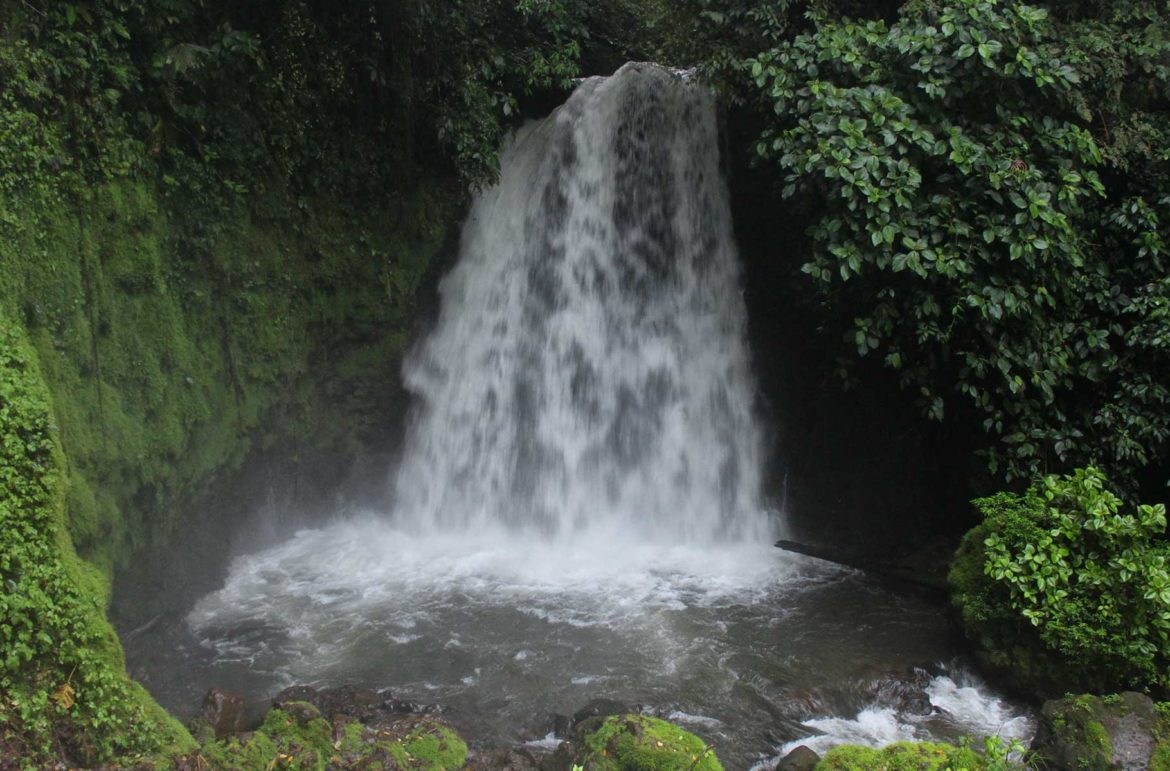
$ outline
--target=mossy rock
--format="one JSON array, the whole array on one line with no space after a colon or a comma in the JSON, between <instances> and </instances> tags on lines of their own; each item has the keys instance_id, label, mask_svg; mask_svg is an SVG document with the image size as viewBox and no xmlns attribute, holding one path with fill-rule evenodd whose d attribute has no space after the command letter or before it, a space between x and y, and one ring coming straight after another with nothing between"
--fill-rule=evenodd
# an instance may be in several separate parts
<instances>
[{"instance_id":1,"label":"mossy rock","mask_svg":"<svg viewBox=\"0 0 1170 771\"><path fill-rule=\"evenodd\" d=\"M429 771L446 771L465 767L467 758L467 745L451 728L436 720L423 720L403 736L394 739L386 747L401 769L425 769Z\"/></svg>"},{"instance_id":2,"label":"mossy rock","mask_svg":"<svg viewBox=\"0 0 1170 771\"><path fill-rule=\"evenodd\" d=\"M1155 768L1159 762L1166 768L1170 753L1160 752L1159 740L1164 732L1154 703L1145 695L1129 692L1107 696L1081 695L1048 701L1042 707L1038 729L1033 748L1036 764L1043 768L1076 769L1086 771L1107 771L1112 769Z\"/></svg>"},{"instance_id":3,"label":"mossy rock","mask_svg":"<svg viewBox=\"0 0 1170 771\"><path fill-rule=\"evenodd\" d=\"M292 701L269 711L262 726L255 732L220 741L208 741L199 753L180 758L176 766L182 770L250 771L269 768L292 769L296 771L355 770L394 771L398 769L417 769L423 771L452 771L466 766L467 746L452 728L430 715L407 715L389 722L367 725L347 716L337 715L328 720L311 703Z\"/></svg>"},{"instance_id":4,"label":"mossy rock","mask_svg":"<svg viewBox=\"0 0 1170 771\"><path fill-rule=\"evenodd\" d=\"M835 747L828 752L816 767L816 771L934 771L953 771L981 769L986 767L984 759L969 748L939 743L899 742L880 749L869 747L846 745Z\"/></svg>"},{"instance_id":5,"label":"mossy rock","mask_svg":"<svg viewBox=\"0 0 1170 771\"><path fill-rule=\"evenodd\" d=\"M722 771L722 767L712 749L698 737L673 724L650 716L629 714L607 717L597 730L584 738L584 767L588 771Z\"/></svg>"}]
</instances>

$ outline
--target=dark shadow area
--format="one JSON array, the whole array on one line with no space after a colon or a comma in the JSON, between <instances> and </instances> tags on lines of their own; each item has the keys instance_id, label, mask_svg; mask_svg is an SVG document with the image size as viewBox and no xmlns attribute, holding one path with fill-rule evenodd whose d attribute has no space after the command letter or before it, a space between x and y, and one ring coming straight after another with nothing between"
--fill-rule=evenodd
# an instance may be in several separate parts
<instances>
[{"instance_id":1,"label":"dark shadow area","mask_svg":"<svg viewBox=\"0 0 1170 771\"><path fill-rule=\"evenodd\" d=\"M773 431L772 454L765 480L771 504L786 511L787 538L865 560L944 562L960 535L972 525L972 481L985 476L970 437L956 423L932 423L922 416L911 394L900 388L893 373L876 361L853 362L851 388L838 372L841 357L857 358L843 341L842 332L817 312L814 284L800 269L807 251L803 219L782 201L774 174L751 168L749 149L759 130L743 112L730 111L726 117L727 154L737 239L742 256L752 352L764 417Z\"/></svg>"}]
</instances>

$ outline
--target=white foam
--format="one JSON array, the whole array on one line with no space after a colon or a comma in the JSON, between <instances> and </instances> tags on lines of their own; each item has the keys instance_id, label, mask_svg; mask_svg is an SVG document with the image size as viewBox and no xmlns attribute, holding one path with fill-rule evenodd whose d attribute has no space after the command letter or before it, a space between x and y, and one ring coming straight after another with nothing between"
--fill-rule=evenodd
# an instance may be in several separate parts
<instances>
[{"instance_id":1,"label":"white foam","mask_svg":"<svg viewBox=\"0 0 1170 771\"><path fill-rule=\"evenodd\" d=\"M557 737L554 733L550 732L541 739L531 740L524 742L526 746L549 750L553 750L557 749L563 740Z\"/></svg>"},{"instance_id":2,"label":"white foam","mask_svg":"<svg viewBox=\"0 0 1170 771\"><path fill-rule=\"evenodd\" d=\"M827 716L803 721L803 726L816 732L784 744L777 755L758 764L755 768L773 768L778 760L799 746L804 745L822 755L830 749L843 744L856 744L878 748L902 741L924 741L933 739L937 724L947 724L948 733L979 740L989 736L1026 741L1033 735L1035 728L1034 720L1028 715L1013 707L969 675L964 678L969 684L959 685L951 676L941 675L931 679L925 690L934 711L931 715L900 714L892 707L875 705L862 710L853 718Z\"/></svg>"},{"instance_id":3,"label":"white foam","mask_svg":"<svg viewBox=\"0 0 1170 771\"><path fill-rule=\"evenodd\" d=\"M674 710L667 715L666 719L673 722L678 723L702 726L708 728L713 728L722 725L723 721L716 718L700 715L692 714L677 710Z\"/></svg>"}]
</instances>

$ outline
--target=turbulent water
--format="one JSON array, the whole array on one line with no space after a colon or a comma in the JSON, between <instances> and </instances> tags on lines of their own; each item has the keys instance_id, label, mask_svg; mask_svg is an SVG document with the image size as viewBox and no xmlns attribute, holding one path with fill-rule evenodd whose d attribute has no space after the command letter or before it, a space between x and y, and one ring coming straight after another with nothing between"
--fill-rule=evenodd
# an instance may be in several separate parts
<instances>
[{"instance_id":1,"label":"turbulent water","mask_svg":"<svg viewBox=\"0 0 1170 771\"><path fill-rule=\"evenodd\" d=\"M725 185L720 170L713 98L708 90L655 66L629 65L610 78L590 78L552 117L522 129L502 152L500 183L477 198L465 226L459 263L441 285L442 311L437 327L405 366L405 381L422 402L396 482L398 521L426 530L475 529L503 524L551 536L597 526L667 543L725 540L767 541L768 531L759 502L761 438L752 409L754 392L745 337L746 319Z\"/></svg>"},{"instance_id":2,"label":"turbulent water","mask_svg":"<svg viewBox=\"0 0 1170 771\"><path fill-rule=\"evenodd\" d=\"M391 511L352 513L267 550L235 559L224 587L198 601L182 630L196 642L155 641L204 667L205 679L263 697L293 682L390 688L404 698L442 703L474 743L543 742L549 714L571 713L595 696L623 699L680 722L717 744L720 757L732 770L764 765L798 739L821 749L837 742L986 734L1027 735L1029 722L955 663L956 647L938 607L876 587L862 575L782 553L769 545L778 524L760 500L762 447L745 333L746 319L711 94L682 76L648 65L628 65L611 78L587 80L553 116L519 130L502 152L500 183L477 197L464 229L459 262L443 282L440 318L405 365L404 378L419 404L394 481ZM178 687L167 693L165 666L150 680L165 703L181 713L194 696Z\"/></svg>"}]
</instances>

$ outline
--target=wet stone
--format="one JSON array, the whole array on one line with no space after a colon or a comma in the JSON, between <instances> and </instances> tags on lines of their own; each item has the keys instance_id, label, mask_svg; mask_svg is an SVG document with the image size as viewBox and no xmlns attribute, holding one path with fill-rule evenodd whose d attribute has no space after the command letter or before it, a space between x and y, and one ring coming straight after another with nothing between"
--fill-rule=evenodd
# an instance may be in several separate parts
<instances>
[{"instance_id":1,"label":"wet stone","mask_svg":"<svg viewBox=\"0 0 1170 771\"><path fill-rule=\"evenodd\" d=\"M217 740L230 735L238 733L242 730L245 712L245 702L241 696L225 689L210 688L204 698L200 714L197 720L210 728Z\"/></svg>"},{"instance_id":2,"label":"wet stone","mask_svg":"<svg viewBox=\"0 0 1170 771\"><path fill-rule=\"evenodd\" d=\"M781 759L776 767L777 771L812 771L820 761L819 755L810 748L804 745L800 745L788 753Z\"/></svg>"}]
</instances>

